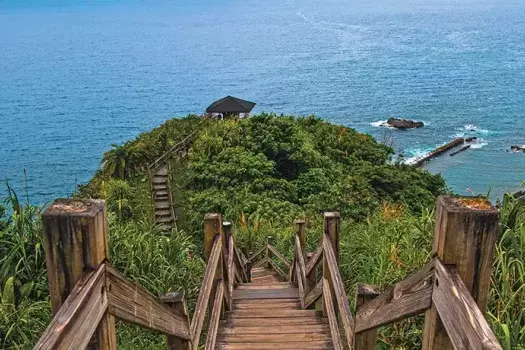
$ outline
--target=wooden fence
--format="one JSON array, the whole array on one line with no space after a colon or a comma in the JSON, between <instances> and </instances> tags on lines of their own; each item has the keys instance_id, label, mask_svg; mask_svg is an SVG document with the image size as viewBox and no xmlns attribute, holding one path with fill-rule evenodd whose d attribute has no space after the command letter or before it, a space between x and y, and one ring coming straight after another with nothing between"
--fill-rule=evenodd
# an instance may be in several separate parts
<instances>
[{"instance_id":1,"label":"wooden fence","mask_svg":"<svg viewBox=\"0 0 525 350\"><path fill-rule=\"evenodd\" d=\"M499 212L479 198L457 198L443 195L437 202L433 259L406 278L380 293L377 286L362 284L356 285L355 310L351 311L338 265L340 220L338 212L324 213L324 230L320 244L314 252L308 254L305 250L306 237L304 220L296 221L294 258L291 264L268 243L265 247L250 256L250 261L266 252L254 266L271 265L281 276L286 273L277 267L274 259L290 266L288 279L297 283L303 309L314 308L318 300L322 299L322 313L328 320L335 349L376 350L378 328L418 314L425 314L423 349L502 349L484 316L489 288L495 244L498 238ZM322 261L322 274L318 274L318 267Z\"/></svg>"},{"instance_id":2,"label":"wooden fence","mask_svg":"<svg viewBox=\"0 0 525 350\"><path fill-rule=\"evenodd\" d=\"M165 334L169 349L197 349L205 315L209 307L210 321L206 349L213 349L220 314L224 308L230 309L234 282L248 282L247 260L237 248L231 233L231 224L225 222L223 228L218 214L207 214L204 221L206 249L205 254L207 265L193 318L190 322L183 292L172 292L158 299L137 283L129 280L110 265L108 253L108 228L104 200L77 200L61 199L54 202L43 215L44 241L53 319L36 345L35 349L116 349L115 318Z\"/></svg>"},{"instance_id":3,"label":"wooden fence","mask_svg":"<svg viewBox=\"0 0 525 350\"><path fill-rule=\"evenodd\" d=\"M165 334L169 349L197 349L207 313L209 320L205 349L215 349L220 320L226 311L232 310L232 296L236 283L250 283L250 267L266 266L273 269L282 277L298 284L301 309L316 308L316 301L322 301L322 316L327 319L335 349L371 350L376 348L378 327L396 322L411 316L425 313L423 349L502 349L484 317L495 245L498 235L499 214L496 209L486 205L479 199L466 199L443 196L437 201L434 253L429 262L406 278L381 292L374 286L359 284L356 289L355 310L351 310L339 268L340 217L338 212L325 212L323 234L318 248L309 255L306 251L306 221L296 221L295 243L293 259L290 263L269 241L247 259L237 246L231 233L231 223L222 223L221 214L207 214L204 219L204 255L207 265L191 323L182 291L168 294L158 299L139 285L128 280L110 265L108 253L108 229L104 202L99 200L57 200L43 213L44 239L53 319L34 349L70 349L77 348L116 349L114 317Z\"/></svg>"}]
</instances>

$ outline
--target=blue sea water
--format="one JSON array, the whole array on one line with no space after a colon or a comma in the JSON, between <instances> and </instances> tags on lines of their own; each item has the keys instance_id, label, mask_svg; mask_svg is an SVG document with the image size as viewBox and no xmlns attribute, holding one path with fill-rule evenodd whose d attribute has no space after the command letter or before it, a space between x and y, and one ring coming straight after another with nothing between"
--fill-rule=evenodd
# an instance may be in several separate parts
<instances>
[{"instance_id":1,"label":"blue sea water","mask_svg":"<svg viewBox=\"0 0 525 350\"><path fill-rule=\"evenodd\" d=\"M209 103L228 94L258 102L254 112L269 111L304 115L315 114L333 122L347 125L391 143L407 157L414 156L460 135L468 134L482 138L477 146L454 157L443 156L426 165L431 172L442 172L451 188L460 193L486 193L491 187L493 196L500 196L505 190L514 189L525 179L525 154L505 152L513 145L525 143L525 1L495 0L419 0L316 1L312 0L80 1L0 0L0 176L5 176L20 193L24 192L24 168L27 172L27 188L31 202L42 203L71 194L76 184L86 182L99 166L102 154L113 143L119 143L155 126L170 117L202 112ZM427 122L425 128L409 131L396 131L374 126L389 116L399 116Z\"/></svg>"}]
</instances>

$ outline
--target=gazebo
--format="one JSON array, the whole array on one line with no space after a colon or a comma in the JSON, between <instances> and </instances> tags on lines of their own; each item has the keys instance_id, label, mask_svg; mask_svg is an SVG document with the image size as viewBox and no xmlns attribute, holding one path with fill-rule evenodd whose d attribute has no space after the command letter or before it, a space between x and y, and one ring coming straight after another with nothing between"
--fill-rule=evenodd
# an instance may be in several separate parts
<instances>
[{"instance_id":1,"label":"gazebo","mask_svg":"<svg viewBox=\"0 0 525 350\"><path fill-rule=\"evenodd\" d=\"M228 95L227 96L212 103L206 110L206 114L208 117L212 117L215 115L221 115L225 118L243 115L243 117L247 117L256 104L252 102L248 101Z\"/></svg>"}]
</instances>

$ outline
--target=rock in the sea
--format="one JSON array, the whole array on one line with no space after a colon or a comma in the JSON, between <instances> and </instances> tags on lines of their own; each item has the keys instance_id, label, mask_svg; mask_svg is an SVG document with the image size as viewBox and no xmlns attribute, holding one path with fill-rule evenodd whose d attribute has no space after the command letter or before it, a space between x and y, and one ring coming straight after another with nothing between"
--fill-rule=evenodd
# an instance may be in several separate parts
<instances>
[{"instance_id":1,"label":"rock in the sea","mask_svg":"<svg viewBox=\"0 0 525 350\"><path fill-rule=\"evenodd\" d=\"M387 124L392 127L399 129L406 129L419 128L424 126L424 123L419 121L415 121L403 119L395 118L390 118L387 120Z\"/></svg>"},{"instance_id":2,"label":"rock in the sea","mask_svg":"<svg viewBox=\"0 0 525 350\"><path fill-rule=\"evenodd\" d=\"M511 146L511 150L515 152L525 152L525 145L513 145L515 146Z\"/></svg>"}]
</instances>

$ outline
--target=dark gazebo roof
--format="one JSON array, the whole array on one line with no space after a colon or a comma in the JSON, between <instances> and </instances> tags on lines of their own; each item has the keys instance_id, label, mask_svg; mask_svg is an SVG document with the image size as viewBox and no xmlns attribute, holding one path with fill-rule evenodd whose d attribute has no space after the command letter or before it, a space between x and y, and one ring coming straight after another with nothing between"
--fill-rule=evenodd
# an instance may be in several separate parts
<instances>
[{"instance_id":1,"label":"dark gazebo roof","mask_svg":"<svg viewBox=\"0 0 525 350\"><path fill-rule=\"evenodd\" d=\"M250 112L256 104L255 103L230 96L227 96L214 102L206 109L206 113L250 113Z\"/></svg>"}]
</instances>

